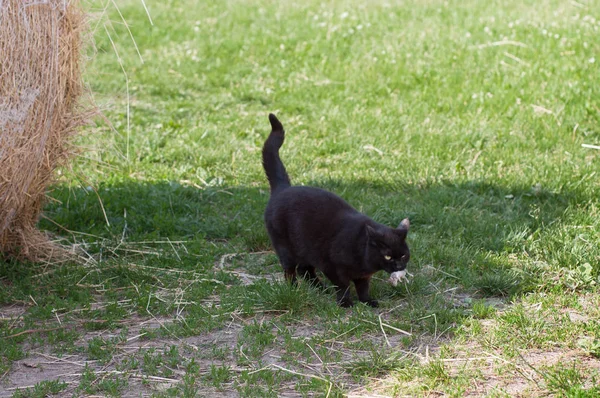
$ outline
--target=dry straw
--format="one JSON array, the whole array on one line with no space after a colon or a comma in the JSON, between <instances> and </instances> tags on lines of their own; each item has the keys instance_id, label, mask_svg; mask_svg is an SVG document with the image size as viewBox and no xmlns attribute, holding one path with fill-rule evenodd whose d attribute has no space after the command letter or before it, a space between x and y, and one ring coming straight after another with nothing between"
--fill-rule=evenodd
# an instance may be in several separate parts
<instances>
[{"instance_id":1,"label":"dry straw","mask_svg":"<svg viewBox=\"0 0 600 398\"><path fill-rule=\"evenodd\" d=\"M88 121L93 111L80 105L84 89L81 73L82 49L82 39L85 27L85 15L78 0L0 0L0 254L35 261L56 261L70 257L66 249L54 243L36 227L45 199L46 189L53 179L55 169L68 161L73 151L72 141L79 128Z\"/></svg>"}]
</instances>

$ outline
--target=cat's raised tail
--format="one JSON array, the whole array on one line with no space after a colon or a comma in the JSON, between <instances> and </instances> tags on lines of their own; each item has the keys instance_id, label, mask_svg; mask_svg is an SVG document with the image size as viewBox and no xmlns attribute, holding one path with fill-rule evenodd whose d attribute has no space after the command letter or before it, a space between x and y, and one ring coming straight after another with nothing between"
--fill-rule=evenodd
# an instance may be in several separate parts
<instances>
[{"instance_id":1,"label":"cat's raised tail","mask_svg":"<svg viewBox=\"0 0 600 398\"><path fill-rule=\"evenodd\" d=\"M262 154L262 160L264 169L271 188L271 195L275 194L278 191L291 185L289 177L279 155L279 149L283 144L285 136L285 133L282 125L275 115L269 113L269 120L271 124L272 130L269 136L263 145Z\"/></svg>"}]
</instances>

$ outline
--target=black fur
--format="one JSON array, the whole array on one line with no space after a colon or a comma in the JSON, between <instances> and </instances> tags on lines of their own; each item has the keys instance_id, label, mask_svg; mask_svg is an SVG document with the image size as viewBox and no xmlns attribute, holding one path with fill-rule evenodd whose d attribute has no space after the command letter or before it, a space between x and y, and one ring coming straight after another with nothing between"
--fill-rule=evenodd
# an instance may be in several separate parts
<instances>
[{"instance_id":1,"label":"black fur","mask_svg":"<svg viewBox=\"0 0 600 398\"><path fill-rule=\"evenodd\" d=\"M262 154L263 160L263 164L271 189L271 195L273 196L276 190L278 190L290 187L290 181L286 170L279 156L279 149L282 145L285 137L285 133L282 125L277 118L273 114L269 114L269 119L273 130L264 144Z\"/></svg>"},{"instance_id":2,"label":"black fur","mask_svg":"<svg viewBox=\"0 0 600 398\"><path fill-rule=\"evenodd\" d=\"M410 256L406 238L409 228L409 219L404 219L396 229L379 224L353 208L337 195L321 189L310 187L291 186L289 177L279 156L279 149L283 143L285 134L282 125L274 115L269 114L272 130L262 149L263 164L271 189L271 196L265 212L265 224L272 243L284 270L286 278L296 284L296 272L317 286L322 286L314 270L319 269L335 285L339 304L346 307L353 305L349 292L350 283L354 282L359 300L376 307L378 302L369 297L369 280L376 271L384 270L390 273L405 269Z\"/></svg>"}]
</instances>

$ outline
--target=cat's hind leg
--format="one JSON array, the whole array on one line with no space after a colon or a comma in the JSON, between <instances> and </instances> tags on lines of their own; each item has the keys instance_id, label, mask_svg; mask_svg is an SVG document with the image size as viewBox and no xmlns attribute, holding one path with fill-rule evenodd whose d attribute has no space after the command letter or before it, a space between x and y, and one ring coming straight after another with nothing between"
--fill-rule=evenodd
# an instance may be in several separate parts
<instances>
[{"instance_id":1,"label":"cat's hind leg","mask_svg":"<svg viewBox=\"0 0 600 398\"><path fill-rule=\"evenodd\" d=\"M297 284L296 272L297 264L298 264L295 258L287 248L282 245L275 246L275 250L279 259L281 264L284 271L285 279L293 285Z\"/></svg>"},{"instance_id":2,"label":"cat's hind leg","mask_svg":"<svg viewBox=\"0 0 600 398\"><path fill-rule=\"evenodd\" d=\"M278 257L284 272L285 279L293 285L297 285L296 274L296 268L299 263L290 249L289 241L285 239L283 234L275 228L272 223L267 222L266 225L269 236L274 249Z\"/></svg>"},{"instance_id":3,"label":"cat's hind leg","mask_svg":"<svg viewBox=\"0 0 600 398\"><path fill-rule=\"evenodd\" d=\"M326 288L325 287L318 277L315 271L315 267L305 264L299 264L297 268L297 273L306 280L313 286L322 289Z\"/></svg>"}]
</instances>

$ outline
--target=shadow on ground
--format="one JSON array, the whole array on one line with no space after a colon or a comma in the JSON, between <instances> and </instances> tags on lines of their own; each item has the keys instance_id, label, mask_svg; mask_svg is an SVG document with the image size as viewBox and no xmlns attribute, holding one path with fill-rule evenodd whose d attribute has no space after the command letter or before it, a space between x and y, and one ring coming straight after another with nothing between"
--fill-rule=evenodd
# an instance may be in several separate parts
<instances>
[{"instance_id":1,"label":"shadow on ground","mask_svg":"<svg viewBox=\"0 0 600 398\"><path fill-rule=\"evenodd\" d=\"M508 277L507 270L515 267L514 257L526 251L527 243L541 234L549 226L560 225L568 208L579 203L586 203L591 199L575 193L554 193L537 186L504 186L487 182L441 183L417 185L390 182L385 184L360 181L350 183L337 181L317 181L312 184L333 191L379 222L395 226L404 216L411 219L410 241L413 263L418 267L432 265L454 276L466 287L476 287L483 295L507 294L515 290L520 280ZM56 199L46 207L46 216L53 221L41 220L42 228L68 238L68 229L89 235L72 235L87 242L100 239L138 241L188 241L200 257L207 242L213 245L226 245L251 252L270 250L270 244L263 223L263 211L269 196L268 187L184 186L175 182L153 183L128 182L114 185L100 185L97 195L88 190L56 187L50 195ZM214 263L215 259L204 257L204 261Z\"/></svg>"}]
</instances>

